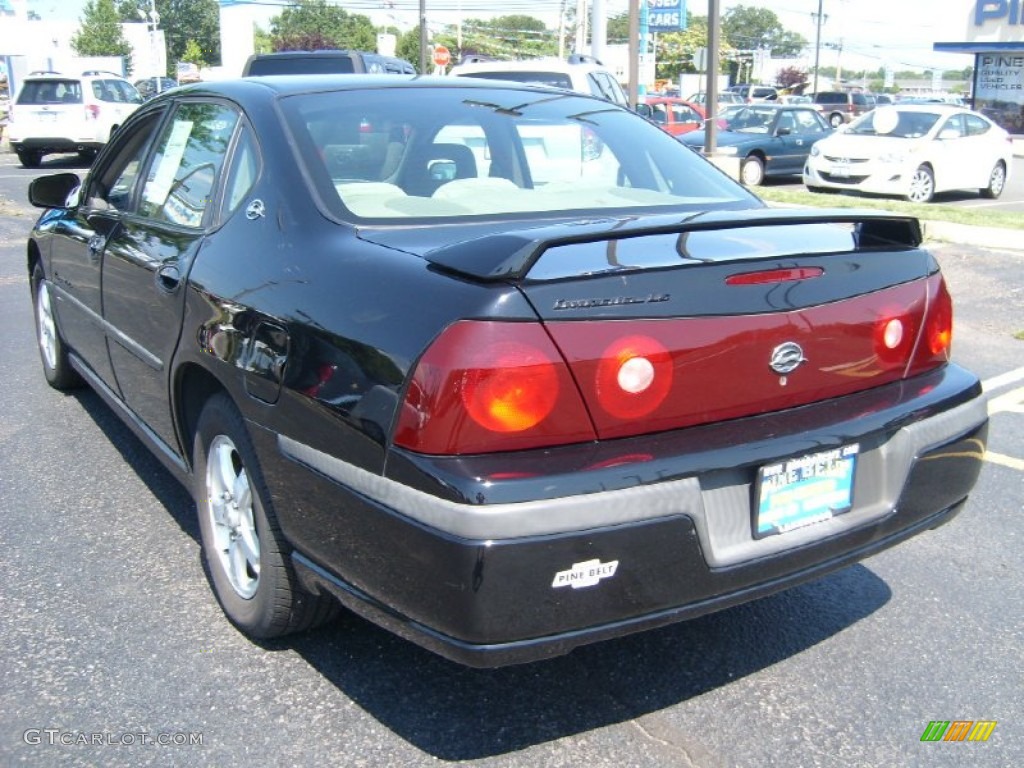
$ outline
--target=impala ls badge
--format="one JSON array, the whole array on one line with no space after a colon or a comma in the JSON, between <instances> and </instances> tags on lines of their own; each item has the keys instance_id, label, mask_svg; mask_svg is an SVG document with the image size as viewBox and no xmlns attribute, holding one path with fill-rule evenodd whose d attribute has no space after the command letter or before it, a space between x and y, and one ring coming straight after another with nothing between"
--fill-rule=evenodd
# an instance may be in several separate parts
<instances>
[{"instance_id":1,"label":"impala ls badge","mask_svg":"<svg viewBox=\"0 0 1024 768\"><path fill-rule=\"evenodd\" d=\"M781 375L789 374L807 360L804 356L802 348L797 344L793 342L786 342L776 347L772 352L769 365L772 370Z\"/></svg>"}]
</instances>

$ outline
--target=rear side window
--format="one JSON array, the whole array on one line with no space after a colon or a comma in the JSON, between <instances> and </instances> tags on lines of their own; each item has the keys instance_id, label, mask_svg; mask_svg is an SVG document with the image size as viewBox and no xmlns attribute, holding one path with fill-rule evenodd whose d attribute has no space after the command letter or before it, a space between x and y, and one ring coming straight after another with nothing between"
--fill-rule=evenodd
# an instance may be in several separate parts
<instances>
[{"instance_id":1,"label":"rear side window","mask_svg":"<svg viewBox=\"0 0 1024 768\"><path fill-rule=\"evenodd\" d=\"M852 94L853 104L860 106L864 106L868 104L867 98L863 94L856 93Z\"/></svg>"},{"instance_id":2,"label":"rear side window","mask_svg":"<svg viewBox=\"0 0 1024 768\"><path fill-rule=\"evenodd\" d=\"M74 80L51 80L26 81L17 100L17 104L32 105L70 103L82 103L82 94L80 81Z\"/></svg>"},{"instance_id":3,"label":"rear side window","mask_svg":"<svg viewBox=\"0 0 1024 768\"><path fill-rule=\"evenodd\" d=\"M617 104L624 105L628 102L621 87L615 79L608 74L603 72L593 72L588 75L592 85L592 90L595 95Z\"/></svg>"},{"instance_id":4,"label":"rear side window","mask_svg":"<svg viewBox=\"0 0 1024 768\"><path fill-rule=\"evenodd\" d=\"M847 103L847 97L845 93L831 92L827 92L823 93L819 93L815 98L815 102L821 104L838 104Z\"/></svg>"},{"instance_id":5,"label":"rear side window","mask_svg":"<svg viewBox=\"0 0 1024 768\"><path fill-rule=\"evenodd\" d=\"M127 83L119 80L105 79L103 80L95 80L91 84L93 94L97 100L114 103L139 103L141 99L135 89Z\"/></svg>"}]
</instances>

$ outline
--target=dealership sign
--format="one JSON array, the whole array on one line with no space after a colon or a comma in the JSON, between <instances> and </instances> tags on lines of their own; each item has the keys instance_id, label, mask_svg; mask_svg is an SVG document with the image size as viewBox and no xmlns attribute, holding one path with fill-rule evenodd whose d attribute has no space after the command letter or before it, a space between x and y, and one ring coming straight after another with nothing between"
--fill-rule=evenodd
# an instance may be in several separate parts
<instances>
[{"instance_id":1,"label":"dealership sign","mask_svg":"<svg viewBox=\"0 0 1024 768\"><path fill-rule=\"evenodd\" d=\"M648 11L647 15L648 29L655 32L676 32L686 28L686 0L648 0Z\"/></svg>"},{"instance_id":2,"label":"dealership sign","mask_svg":"<svg viewBox=\"0 0 1024 768\"><path fill-rule=\"evenodd\" d=\"M967 6L966 39L971 42L1019 42L1024 31L1024 0L975 0Z\"/></svg>"}]
</instances>

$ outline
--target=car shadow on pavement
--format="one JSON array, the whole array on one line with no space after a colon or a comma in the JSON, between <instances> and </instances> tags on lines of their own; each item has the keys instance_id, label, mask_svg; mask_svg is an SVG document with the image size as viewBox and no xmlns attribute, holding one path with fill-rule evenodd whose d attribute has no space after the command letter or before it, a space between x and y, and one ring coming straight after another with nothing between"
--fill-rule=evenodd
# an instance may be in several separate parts
<instances>
[{"instance_id":1,"label":"car shadow on pavement","mask_svg":"<svg viewBox=\"0 0 1024 768\"><path fill-rule=\"evenodd\" d=\"M683 623L585 647L557 659L495 670L472 670L447 661L348 613L328 627L292 639L288 644L353 701L403 739L432 756L449 761L476 759L510 753L538 744L631 720L684 702L792 657L849 627L884 606L892 596L888 585L863 565L855 565L815 582L745 605Z\"/></svg>"},{"instance_id":2,"label":"car shadow on pavement","mask_svg":"<svg viewBox=\"0 0 1024 768\"><path fill-rule=\"evenodd\" d=\"M73 395L111 443L119 452L124 460L146 485L160 504L166 509L182 530L198 543L200 539L198 521L192 496L159 461L147 447L142 444L130 429L92 389L85 387L74 391Z\"/></svg>"}]
</instances>

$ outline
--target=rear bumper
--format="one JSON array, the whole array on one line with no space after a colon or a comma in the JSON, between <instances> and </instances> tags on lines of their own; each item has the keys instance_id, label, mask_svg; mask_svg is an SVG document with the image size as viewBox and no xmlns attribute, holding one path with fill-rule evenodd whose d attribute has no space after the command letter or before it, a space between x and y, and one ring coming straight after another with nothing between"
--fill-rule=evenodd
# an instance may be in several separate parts
<instances>
[{"instance_id":1,"label":"rear bumper","mask_svg":"<svg viewBox=\"0 0 1024 768\"><path fill-rule=\"evenodd\" d=\"M104 142L93 139L76 140L57 137L36 137L16 138L12 136L9 143L16 152L25 151L48 153L67 153L88 150L98 151L104 146Z\"/></svg>"},{"instance_id":2,"label":"rear bumper","mask_svg":"<svg viewBox=\"0 0 1024 768\"><path fill-rule=\"evenodd\" d=\"M320 486L311 495L343 500L330 508L284 521L286 533L296 547L295 567L307 588L330 592L355 611L448 658L475 666L497 666L559 655L584 644L694 617L775 592L845 566L944 522L956 514L978 477L987 433L986 403L976 379L954 365L918 379L794 411L640 439L612 441L620 451L617 465L600 456L588 472L575 464L584 448L451 460L407 456L392 462L393 480L363 473L293 441L266 434L288 458L314 471L302 479ZM765 462L853 442L862 446L852 510L832 519L763 540L751 533L753 480ZM506 469L498 480L486 470L496 460ZM546 471L532 475L523 470L532 462ZM610 446L589 447L599 455Z\"/></svg>"}]
</instances>

